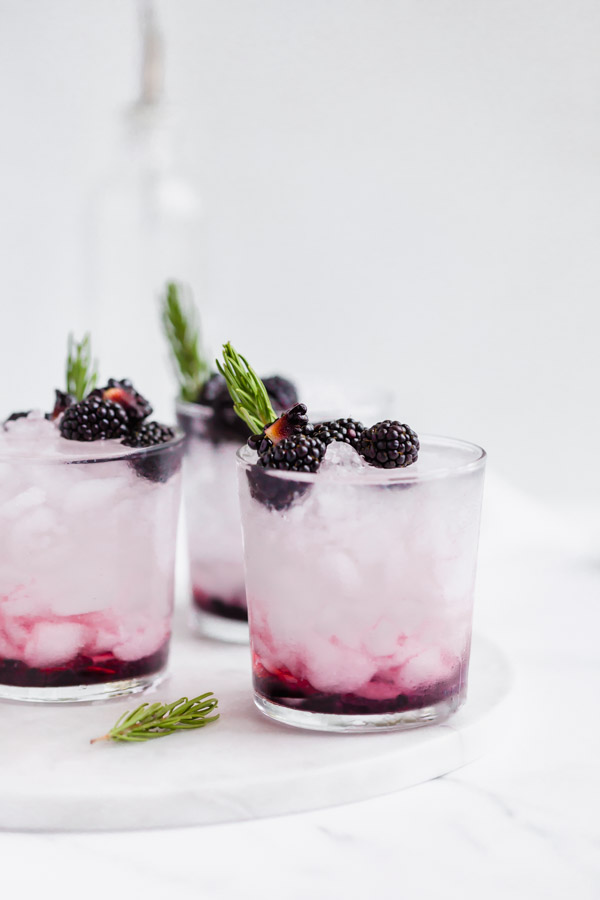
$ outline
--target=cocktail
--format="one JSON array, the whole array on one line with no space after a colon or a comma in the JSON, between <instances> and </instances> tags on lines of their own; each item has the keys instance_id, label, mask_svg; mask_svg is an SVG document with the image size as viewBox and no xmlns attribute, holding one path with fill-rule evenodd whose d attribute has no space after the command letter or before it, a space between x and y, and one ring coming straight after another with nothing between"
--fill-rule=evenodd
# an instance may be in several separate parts
<instances>
[{"instance_id":1,"label":"cocktail","mask_svg":"<svg viewBox=\"0 0 600 900\"><path fill-rule=\"evenodd\" d=\"M111 380L105 388L93 389L92 380L84 378L72 395L58 393L53 413L14 413L0 430L0 698L43 701L74 701L116 696L140 690L158 681L164 672L168 656L174 588L174 562L183 436L156 422L145 421L152 409L128 381Z\"/></svg>"},{"instance_id":2,"label":"cocktail","mask_svg":"<svg viewBox=\"0 0 600 900\"><path fill-rule=\"evenodd\" d=\"M237 416L223 375L212 372L200 346L194 305L182 295L177 285L169 284L164 307L165 331L172 350L180 385L180 395L176 407L178 424L187 437L184 464L184 503L186 515L194 625L205 635L223 640L244 642L248 641L247 612L235 453L252 433L244 421ZM263 380L273 407L281 412L297 401L296 387L282 376L272 376Z\"/></svg>"},{"instance_id":3,"label":"cocktail","mask_svg":"<svg viewBox=\"0 0 600 900\"><path fill-rule=\"evenodd\" d=\"M184 493L194 617L194 623L203 634L219 639L242 642L248 640L247 614L242 541L236 471L236 452L250 436L250 431L234 412L225 381L221 375L211 375L202 390L196 403L177 402L177 422L187 437L184 461ZM291 383L278 378L264 380L269 384L283 385L293 403L296 394ZM275 405L281 410L282 406L274 390L270 395Z\"/></svg>"},{"instance_id":4,"label":"cocktail","mask_svg":"<svg viewBox=\"0 0 600 900\"><path fill-rule=\"evenodd\" d=\"M466 698L474 586L485 459L484 450L470 443L440 437L419 438L407 425L387 419L348 437L349 420L340 428L307 425L305 407L295 408L262 429L238 455L238 465L252 653L255 702L262 711L278 721L307 728L338 731L365 731L406 728L441 721L460 707ZM248 396L261 394L254 372L241 370L238 358L228 375L233 391L242 383ZM234 348L225 349L226 370Z\"/></svg>"}]
</instances>

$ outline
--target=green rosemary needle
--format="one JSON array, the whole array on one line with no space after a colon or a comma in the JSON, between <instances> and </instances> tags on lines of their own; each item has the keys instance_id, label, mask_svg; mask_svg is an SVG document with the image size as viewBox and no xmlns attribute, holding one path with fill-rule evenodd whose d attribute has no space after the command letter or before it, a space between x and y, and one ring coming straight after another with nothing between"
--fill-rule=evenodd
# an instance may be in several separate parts
<instances>
[{"instance_id":1,"label":"green rosemary needle","mask_svg":"<svg viewBox=\"0 0 600 900\"><path fill-rule=\"evenodd\" d=\"M237 415L248 425L252 433L260 433L264 427L278 418L274 410L264 384L242 355L238 353L229 342L223 345L223 364L217 359L216 364L219 371L225 378Z\"/></svg>"},{"instance_id":2,"label":"green rosemary needle","mask_svg":"<svg viewBox=\"0 0 600 900\"><path fill-rule=\"evenodd\" d=\"M97 379L97 361L92 361L90 336L88 332L83 338L81 342L76 342L70 333L68 340L68 349L66 369L66 392L75 397L79 403L95 387Z\"/></svg>"},{"instance_id":3,"label":"green rosemary needle","mask_svg":"<svg viewBox=\"0 0 600 900\"><path fill-rule=\"evenodd\" d=\"M168 282L162 306L162 319L164 331L170 347L180 388L181 399L190 402L196 402L202 387L209 376L209 366L200 349L201 345L197 311L190 296L183 300L181 288L175 282Z\"/></svg>"},{"instance_id":4,"label":"green rosemary needle","mask_svg":"<svg viewBox=\"0 0 600 900\"><path fill-rule=\"evenodd\" d=\"M213 696L212 691L189 700L186 696L170 704L155 703L151 704L144 703L132 712L125 712L109 732L100 737L92 739L90 743L102 741L140 742L162 737L180 731L200 728L219 719L219 714L209 715L218 705L218 700Z\"/></svg>"}]
</instances>

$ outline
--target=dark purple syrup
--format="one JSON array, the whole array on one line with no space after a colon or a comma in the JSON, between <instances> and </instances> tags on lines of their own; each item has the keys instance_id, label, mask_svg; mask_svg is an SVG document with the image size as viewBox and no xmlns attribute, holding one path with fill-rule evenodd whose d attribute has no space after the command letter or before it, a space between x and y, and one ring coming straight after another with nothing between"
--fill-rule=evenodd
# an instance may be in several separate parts
<instances>
[{"instance_id":1,"label":"dark purple syrup","mask_svg":"<svg viewBox=\"0 0 600 900\"><path fill-rule=\"evenodd\" d=\"M104 653L93 656L79 655L69 662L59 666L40 668L29 667L21 661L8 659L0 659L0 684L26 688L52 688L99 684L116 681L134 679L156 673L162 670L167 662L169 650L168 639L155 653L137 660L129 661L119 660L110 653Z\"/></svg>"},{"instance_id":2,"label":"dark purple syrup","mask_svg":"<svg viewBox=\"0 0 600 900\"><path fill-rule=\"evenodd\" d=\"M227 599L208 594L198 588L193 588L193 600L196 607L203 611L222 618L239 621L248 622L248 614L244 599L244 605L240 605L240 598L229 598Z\"/></svg>"},{"instance_id":3,"label":"dark purple syrup","mask_svg":"<svg viewBox=\"0 0 600 900\"><path fill-rule=\"evenodd\" d=\"M296 710L318 713L345 715L370 715L391 714L414 711L446 701L462 699L466 690L466 667L461 667L457 673L450 679L438 682L420 690L403 692L392 698L382 699L369 699L353 693L324 693L314 688L306 681L287 680L266 672L261 665L255 665L253 679L256 692L267 701Z\"/></svg>"}]
</instances>

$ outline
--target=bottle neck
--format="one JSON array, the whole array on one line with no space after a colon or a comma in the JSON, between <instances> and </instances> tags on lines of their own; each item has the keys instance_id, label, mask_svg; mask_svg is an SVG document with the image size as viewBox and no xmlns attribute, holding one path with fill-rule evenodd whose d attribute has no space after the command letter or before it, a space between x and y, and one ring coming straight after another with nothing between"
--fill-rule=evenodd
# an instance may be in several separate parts
<instances>
[{"instance_id":1,"label":"bottle neck","mask_svg":"<svg viewBox=\"0 0 600 900\"><path fill-rule=\"evenodd\" d=\"M174 138L172 117L169 110L163 103L138 101L126 111L123 122L122 137L125 153L132 159L150 168L168 168L174 164Z\"/></svg>"}]
</instances>

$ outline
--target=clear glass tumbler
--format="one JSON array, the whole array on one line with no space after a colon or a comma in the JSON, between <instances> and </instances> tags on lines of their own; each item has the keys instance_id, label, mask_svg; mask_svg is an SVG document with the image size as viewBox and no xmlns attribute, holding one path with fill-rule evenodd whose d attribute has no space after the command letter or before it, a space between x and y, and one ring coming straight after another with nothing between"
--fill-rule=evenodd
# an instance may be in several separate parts
<instances>
[{"instance_id":1,"label":"clear glass tumbler","mask_svg":"<svg viewBox=\"0 0 600 900\"><path fill-rule=\"evenodd\" d=\"M0 698L34 701L87 701L119 696L142 690L162 679L168 658L174 591L174 563L180 491L183 434L168 443L148 448L113 451L103 443L86 445L87 456L66 457L9 455L0 458Z\"/></svg>"},{"instance_id":2,"label":"clear glass tumbler","mask_svg":"<svg viewBox=\"0 0 600 900\"><path fill-rule=\"evenodd\" d=\"M184 503L186 514L194 622L200 632L213 638L237 642L248 642L248 631L242 541L236 473L236 452L245 441L244 425L240 420L228 429L222 419L217 419L212 407L201 404L178 402L176 407L178 423L187 436L184 463Z\"/></svg>"},{"instance_id":3,"label":"clear glass tumbler","mask_svg":"<svg viewBox=\"0 0 600 900\"><path fill-rule=\"evenodd\" d=\"M474 587L485 460L485 452L473 444L446 438L424 437L418 462L404 469L385 470L360 465L334 466L311 475L258 468L255 454L246 447L238 452L238 463L255 702L261 711L280 722L310 729L359 732L409 728L443 720L462 705L466 697Z\"/></svg>"}]
</instances>

